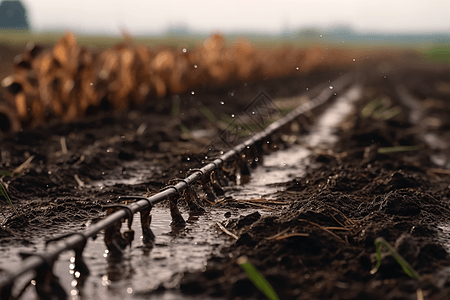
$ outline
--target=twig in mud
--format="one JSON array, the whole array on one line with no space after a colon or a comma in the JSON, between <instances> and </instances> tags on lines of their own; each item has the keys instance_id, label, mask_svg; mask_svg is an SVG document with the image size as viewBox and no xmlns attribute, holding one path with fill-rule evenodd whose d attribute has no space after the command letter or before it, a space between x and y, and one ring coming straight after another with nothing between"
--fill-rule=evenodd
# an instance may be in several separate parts
<instances>
[{"instance_id":1,"label":"twig in mud","mask_svg":"<svg viewBox=\"0 0 450 300\"><path fill-rule=\"evenodd\" d=\"M432 173L444 175L450 175L450 170L446 169L431 168L427 170L427 174L428 172Z\"/></svg>"},{"instance_id":2,"label":"twig in mud","mask_svg":"<svg viewBox=\"0 0 450 300\"><path fill-rule=\"evenodd\" d=\"M144 131L147 129L147 125L144 123L143 123L137 128L136 133L136 135L140 136L143 135Z\"/></svg>"},{"instance_id":3,"label":"twig in mud","mask_svg":"<svg viewBox=\"0 0 450 300\"><path fill-rule=\"evenodd\" d=\"M85 185L85 183L79 178L78 174L76 174L74 175L74 179L75 179L77 183L79 188L83 188Z\"/></svg>"},{"instance_id":4,"label":"twig in mud","mask_svg":"<svg viewBox=\"0 0 450 300\"><path fill-rule=\"evenodd\" d=\"M288 227L288 228L272 236L264 238L267 240L270 240L275 239L280 236L286 233L290 230L290 227Z\"/></svg>"},{"instance_id":5,"label":"twig in mud","mask_svg":"<svg viewBox=\"0 0 450 300\"><path fill-rule=\"evenodd\" d=\"M63 135L60 139L61 149L62 154L67 154L68 152L66 141L65 137Z\"/></svg>"},{"instance_id":6,"label":"twig in mud","mask_svg":"<svg viewBox=\"0 0 450 300\"><path fill-rule=\"evenodd\" d=\"M237 200L240 201L255 202L264 204L279 205L287 205L287 203L279 201L273 201L267 200L263 198L259 199L253 199Z\"/></svg>"},{"instance_id":7,"label":"twig in mud","mask_svg":"<svg viewBox=\"0 0 450 300\"><path fill-rule=\"evenodd\" d=\"M419 288L416 290L417 300L424 300L423 290L420 288Z\"/></svg>"},{"instance_id":8,"label":"twig in mud","mask_svg":"<svg viewBox=\"0 0 450 300\"><path fill-rule=\"evenodd\" d=\"M400 265L406 274L412 278L418 279L420 282L421 278L421 277L412 267L394 248L383 238L380 237L375 239L374 243L376 247L376 253L377 263L374 269L371 270L370 273L373 274L377 272L381 264L381 246L384 246L391 256L393 256Z\"/></svg>"},{"instance_id":9,"label":"twig in mud","mask_svg":"<svg viewBox=\"0 0 450 300\"><path fill-rule=\"evenodd\" d=\"M274 239L278 241L281 240L293 237L308 237L309 235L309 233L290 233L292 234L288 234L280 236Z\"/></svg>"},{"instance_id":10,"label":"twig in mud","mask_svg":"<svg viewBox=\"0 0 450 300\"><path fill-rule=\"evenodd\" d=\"M298 219L298 221L301 221L306 222L323 230L340 240L343 241L340 237L324 227L318 224L305 219Z\"/></svg>"},{"instance_id":11,"label":"twig in mud","mask_svg":"<svg viewBox=\"0 0 450 300\"><path fill-rule=\"evenodd\" d=\"M241 200L235 200L233 201L245 203L246 204L255 206L267 209L271 209L274 210L275 208L268 206L256 203L250 202L251 201Z\"/></svg>"},{"instance_id":12,"label":"twig in mud","mask_svg":"<svg viewBox=\"0 0 450 300\"><path fill-rule=\"evenodd\" d=\"M336 208L331 206L326 206L336 211L342 215L346 221L346 223L350 224L351 225L355 225L355 222L347 217L346 215ZM332 217L334 218L333 215ZM344 225L343 227L345 227Z\"/></svg>"},{"instance_id":13,"label":"twig in mud","mask_svg":"<svg viewBox=\"0 0 450 300\"><path fill-rule=\"evenodd\" d=\"M246 204L255 206L266 209L275 210L273 209L275 208L271 207L257 203L253 203L253 202L266 201L265 204L269 204L272 202L265 200L267 199L260 199L262 200L254 199L247 200L245 199L235 199L226 197L224 198L223 198L214 203L216 205L223 202L230 201L245 203ZM275 205L279 205L278 203Z\"/></svg>"},{"instance_id":14,"label":"twig in mud","mask_svg":"<svg viewBox=\"0 0 450 300\"><path fill-rule=\"evenodd\" d=\"M215 203L207 199L206 196L201 198L203 200L201 201L206 201L207 202L211 205L216 205L217 203L216 201Z\"/></svg>"},{"instance_id":15,"label":"twig in mud","mask_svg":"<svg viewBox=\"0 0 450 300\"><path fill-rule=\"evenodd\" d=\"M350 228L342 227L322 227L328 230L343 230L341 231L351 230Z\"/></svg>"},{"instance_id":16,"label":"twig in mud","mask_svg":"<svg viewBox=\"0 0 450 300\"><path fill-rule=\"evenodd\" d=\"M234 234L228 230L219 222L216 223L223 232L232 237L235 239L238 239L238 237Z\"/></svg>"},{"instance_id":17,"label":"twig in mud","mask_svg":"<svg viewBox=\"0 0 450 300\"><path fill-rule=\"evenodd\" d=\"M248 260L247 256L242 256L237 259L237 262L246 273L249 278L258 289L270 300L278 300L280 299L270 284L264 277Z\"/></svg>"},{"instance_id":18,"label":"twig in mud","mask_svg":"<svg viewBox=\"0 0 450 300\"><path fill-rule=\"evenodd\" d=\"M19 166L13 170L10 176L12 177L16 174L22 173L21 172L25 169L26 169L34 158L34 155L31 155L28 159Z\"/></svg>"},{"instance_id":19,"label":"twig in mud","mask_svg":"<svg viewBox=\"0 0 450 300\"><path fill-rule=\"evenodd\" d=\"M275 210L275 208L259 204L250 202L249 201L241 200L234 200L237 202L244 202L246 204L256 206L262 208L271 210Z\"/></svg>"},{"instance_id":20,"label":"twig in mud","mask_svg":"<svg viewBox=\"0 0 450 300\"><path fill-rule=\"evenodd\" d=\"M332 215L330 216L340 225L344 228L345 228L347 227L343 224Z\"/></svg>"}]
</instances>

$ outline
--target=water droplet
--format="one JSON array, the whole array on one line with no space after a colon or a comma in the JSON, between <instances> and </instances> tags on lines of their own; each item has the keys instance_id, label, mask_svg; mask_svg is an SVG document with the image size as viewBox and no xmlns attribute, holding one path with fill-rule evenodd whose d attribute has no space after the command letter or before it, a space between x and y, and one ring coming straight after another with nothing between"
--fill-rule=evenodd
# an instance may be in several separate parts
<instances>
[{"instance_id":1,"label":"water droplet","mask_svg":"<svg viewBox=\"0 0 450 300\"><path fill-rule=\"evenodd\" d=\"M385 74L384 76L385 80L387 77Z\"/></svg>"},{"instance_id":2,"label":"water droplet","mask_svg":"<svg viewBox=\"0 0 450 300\"><path fill-rule=\"evenodd\" d=\"M52 171L48 171L48 174L51 175L52 173Z\"/></svg>"},{"instance_id":3,"label":"water droplet","mask_svg":"<svg viewBox=\"0 0 450 300\"><path fill-rule=\"evenodd\" d=\"M230 95L232 98L234 96L234 92L231 92Z\"/></svg>"},{"instance_id":4,"label":"water droplet","mask_svg":"<svg viewBox=\"0 0 450 300\"><path fill-rule=\"evenodd\" d=\"M254 161L257 162L259 161L259 158L255 158Z\"/></svg>"},{"instance_id":5,"label":"water droplet","mask_svg":"<svg viewBox=\"0 0 450 300\"><path fill-rule=\"evenodd\" d=\"M185 49L184 47L182 50L183 53L186 53L187 51L186 47Z\"/></svg>"},{"instance_id":6,"label":"water droplet","mask_svg":"<svg viewBox=\"0 0 450 300\"><path fill-rule=\"evenodd\" d=\"M336 94L338 93L334 93L334 96L338 95Z\"/></svg>"},{"instance_id":7,"label":"water droplet","mask_svg":"<svg viewBox=\"0 0 450 300\"><path fill-rule=\"evenodd\" d=\"M93 86L93 82L90 82L90 86Z\"/></svg>"},{"instance_id":8,"label":"water droplet","mask_svg":"<svg viewBox=\"0 0 450 300\"><path fill-rule=\"evenodd\" d=\"M224 101L220 101L220 104L223 105L226 103Z\"/></svg>"},{"instance_id":9,"label":"water droplet","mask_svg":"<svg viewBox=\"0 0 450 300\"><path fill-rule=\"evenodd\" d=\"M357 59L353 58L353 62L357 61L355 60Z\"/></svg>"},{"instance_id":10,"label":"water droplet","mask_svg":"<svg viewBox=\"0 0 450 300\"><path fill-rule=\"evenodd\" d=\"M194 67L195 68L199 67L195 64Z\"/></svg>"},{"instance_id":11,"label":"water droplet","mask_svg":"<svg viewBox=\"0 0 450 300\"><path fill-rule=\"evenodd\" d=\"M195 91L191 91L191 94L194 95L195 93Z\"/></svg>"},{"instance_id":12,"label":"water droplet","mask_svg":"<svg viewBox=\"0 0 450 300\"><path fill-rule=\"evenodd\" d=\"M268 144L271 142L269 141L265 142Z\"/></svg>"},{"instance_id":13,"label":"water droplet","mask_svg":"<svg viewBox=\"0 0 450 300\"><path fill-rule=\"evenodd\" d=\"M234 118L236 116L233 114L231 114L231 117Z\"/></svg>"},{"instance_id":14,"label":"water droplet","mask_svg":"<svg viewBox=\"0 0 450 300\"><path fill-rule=\"evenodd\" d=\"M324 35L320 34L320 38L324 37L322 36Z\"/></svg>"},{"instance_id":15,"label":"water droplet","mask_svg":"<svg viewBox=\"0 0 450 300\"><path fill-rule=\"evenodd\" d=\"M296 67L296 70L299 70L299 67Z\"/></svg>"},{"instance_id":16,"label":"water droplet","mask_svg":"<svg viewBox=\"0 0 450 300\"><path fill-rule=\"evenodd\" d=\"M309 89L307 86L306 90L308 91Z\"/></svg>"},{"instance_id":17,"label":"water droplet","mask_svg":"<svg viewBox=\"0 0 450 300\"><path fill-rule=\"evenodd\" d=\"M189 158L188 156L187 161L190 161L190 157Z\"/></svg>"},{"instance_id":18,"label":"water droplet","mask_svg":"<svg viewBox=\"0 0 450 300\"><path fill-rule=\"evenodd\" d=\"M331 91L333 88L333 86L330 85L329 88Z\"/></svg>"}]
</instances>

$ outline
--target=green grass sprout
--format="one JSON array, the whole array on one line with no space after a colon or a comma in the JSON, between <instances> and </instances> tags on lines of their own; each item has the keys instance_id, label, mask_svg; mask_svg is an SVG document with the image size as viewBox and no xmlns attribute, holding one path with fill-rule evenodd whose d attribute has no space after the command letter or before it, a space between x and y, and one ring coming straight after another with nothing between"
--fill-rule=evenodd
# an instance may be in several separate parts
<instances>
[{"instance_id":1,"label":"green grass sprout","mask_svg":"<svg viewBox=\"0 0 450 300\"><path fill-rule=\"evenodd\" d=\"M16 215L17 214L18 216L18 212L15 207L10 197L9 196L8 191L7 193L6 189L1 181L0 182L0 192L5 198L5 200L6 198L13 209Z\"/></svg>"},{"instance_id":2,"label":"green grass sprout","mask_svg":"<svg viewBox=\"0 0 450 300\"><path fill-rule=\"evenodd\" d=\"M210 122L215 123L217 120L216 116L206 107L205 108L204 106L200 108L201 112L207 117Z\"/></svg>"},{"instance_id":3,"label":"green grass sprout","mask_svg":"<svg viewBox=\"0 0 450 300\"><path fill-rule=\"evenodd\" d=\"M237 262L246 273L249 278L258 289L270 300L278 300L280 299L270 284L263 276L254 266L254 265L249 262L247 256L242 256L237 259Z\"/></svg>"},{"instance_id":4,"label":"green grass sprout","mask_svg":"<svg viewBox=\"0 0 450 300\"><path fill-rule=\"evenodd\" d=\"M368 103L362 110L361 113L363 118L367 118L372 115L372 113L380 107L380 106L383 107L382 99L378 98L376 98Z\"/></svg>"},{"instance_id":5,"label":"green grass sprout","mask_svg":"<svg viewBox=\"0 0 450 300\"><path fill-rule=\"evenodd\" d=\"M10 177L12 174L12 172L5 170L0 170L0 177Z\"/></svg>"},{"instance_id":6,"label":"green grass sprout","mask_svg":"<svg viewBox=\"0 0 450 300\"><path fill-rule=\"evenodd\" d=\"M374 269L371 270L370 273L373 274L377 272L381 264L381 246L384 246L391 256L393 256L400 265L406 274L412 278L416 279L421 280L421 277L403 257L383 238L379 237L380 238L376 238L374 243L376 247L376 253L377 263Z\"/></svg>"},{"instance_id":7,"label":"green grass sprout","mask_svg":"<svg viewBox=\"0 0 450 300\"><path fill-rule=\"evenodd\" d=\"M191 132L188 128L188 127L184 125L184 124L180 122L179 124L178 124L183 134L188 135L186 136L191 136Z\"/></svg>"},{"instance_id":8,"label":"green grass sprout","mask_svg":"<svg viewBox=\"0 0 450 300\"><path fill-rule=\"evenodd\" d=\"M419 147L417 146L397 146L393 147L382 147L378 148L378 153L392 153L410 151L415 151L419 150Z\"/></svg>"},{"instance_id":9,"label":"green grass sprout","mask_svg":"<svg viewBox=\"0 0 450 300\"><path fill-rule=\"evenodd\" d=\"M180 108L180 104L176 102L174 102L172 106L171 113L174 116L178 116L179 114Z\"/></svg>"},{"instance_id":10,"label":"green grass sprout","mask_svg":"<svg viewBox=\"0 0 450 300\"><path fill-rule=\"evenodd\" d=\"M376 111L373 113L373 117L376 119L387 120L393 117L401 112L401 108L398 106L396 106L389 109L380 109Z\"/></svg>"}]
</instances>

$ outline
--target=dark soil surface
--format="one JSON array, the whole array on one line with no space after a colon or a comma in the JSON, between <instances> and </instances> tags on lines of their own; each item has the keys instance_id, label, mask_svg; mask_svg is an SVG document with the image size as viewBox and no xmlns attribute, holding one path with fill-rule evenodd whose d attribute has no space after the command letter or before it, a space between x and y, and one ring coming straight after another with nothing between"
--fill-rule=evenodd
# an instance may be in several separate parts
<instances>
[{"instance_id":1,"label":"dark soil surface","mask_svg":"<svg viewBox=\"0 0 450 300\"><path fill-rule=\"evenodd\" d=\"M321 150L311 157L307 175L290 180L282 185L286 190L277 194L278 199L290 203L272 215L263 217L258 213L231 220L225 226L239 238L221 249L222 255L210 258L204 272L184 274L180 287L181 292L200 298L213 297L232 299L264 299L264 295L256 289L235 260L244 254L268 280L282 299L416 299L421 292L426 299L447 299L450 292L448 281L450 263L445 232L450 211L450 144L450 67L422 63L412 64L375 63L360 70L364 86L364 96L357 102L353 113L338 129L339 141L326 151ZM211 137L193 137L194 132L219 126L206 118L202 108L207 107L218 119L238 113L263 90L274 99L295 96L337 77L346 70L316 72L300 77L251 82L219 90L197 90L193 93L152 101L146 106L118 112L105 112L73 123L51 124L4 135L0 142L2 179L19 213L15 215L6 200L0 196L1 220L0 239L2 244L33 244L36 237L50 237L57 233L82 229L87 221L104 216L102 205L117 201L120 195L143 195L148 192L156 192L174 178L183 177L190 168L196 168ZM376 262L374 240L382 236L422 275L422 280L409 278L392 257L384 254L379 272L370 274ZM368 115L368 102L382 98L382 105ZM32 156L31 163L12 177L7 175ZM299 120L303 132L307 130L315 115ZM408 151L386 152L397 146L415 146ZM308 235L295 237L294 233L303 233Z\"/></svg>"},{"instance_id":2,"label":"dark soil surface","mask_svg":"<svg viewBox=\"0 0 450 300\"><path fill-rule=\"evenodd\" d=\"M232 299L264 299L263 294L256 289L235 261L243 254L260 270L272 285L281 299L417 299L421 292L426 299L449 299L448 271L450 266L448 237L442 228L448 226L450 197L449 148L448 143L450 107L450 93L443 87L448 87L449 67L408 67L396 66L389 72L371 71L365 82L364 97L356 104L355 111L338 130L339 142L329 149L310 158L315 164L306 175L285 183L286 191L279 193L278 200L292 202L290 206L271 216L249 215L229 222L226 228L240 237L222 251L223 255L210 258L206 272L184 275L180 289L187 294L222 296ZM374 240L381 236L399 252L422 277L422 281L408 277L392 257L385 254L378 272L370 274L376 263ZM363 110L369 102L377 98L386 99L387 107L401 107L400 113L386 120L377 117L375 112L364 118ZM405 86L412 97L418 101L421 114L416 123L411 123L410 116L415 111L401 102L395 90L400 84ZM417 150L392 153L378 153L377 148L396 146L417 146ZM432 145L426 142L428 133L436 135L440 140ZM307 233L309 236L294 236L293 233ZM440 164L432 157L441 157Z\"/></svg>"}]
</instances>

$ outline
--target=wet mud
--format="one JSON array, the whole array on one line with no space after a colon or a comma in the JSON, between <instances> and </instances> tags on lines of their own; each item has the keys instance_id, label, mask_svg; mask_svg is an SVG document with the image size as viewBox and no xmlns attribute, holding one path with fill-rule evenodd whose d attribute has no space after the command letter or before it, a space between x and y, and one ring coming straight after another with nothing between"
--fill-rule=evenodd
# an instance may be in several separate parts
<instances>
[{"instance_id":1,"label":"wet mud","mask_svg":"<svg viewBox=\"0 0 450 300\"><path fill-rule=\"evenodd\" d=\"M297 120L297 129L272 137L271 147L264 148L268 154L279 148L295 149L299 144L308 148L308 155L297 162L303 166L290 165L289 177L275 179L267 189L271 195L251 194L252 201L235 201L243 198L239 187L225 186L226 193L215 206L205 200L203 205L222 214L201 232L211 232L198 267L189 267L189 257L185 269L167 275L173 284L158 282L133 283L133 278L157 275L142 272L137 262L142 248L131 248L127 279L118 279L112 291L124 299L190 299L265 299L264 295L253 285L236 261L243 255L267 278L281 299L417 299L419 292L427 299L447 299L450 292L448 281L450 263L448 219L450 192L449 125L450 67L421 63L413 64L375 63L358 71L363 94L352 105L352 111L335 129L336 139L314 143L301 138L313 130L319 110ZM2 248L40 249L42 241L62 233L82 230L93 220L104 217L103 205L120 201L120 195L141 195L157 192L173 178L182 178L203 159L203 152L222 125L209 119L204 107L219 119L239 114L262 90L275 99L295 97L338 76L341 70L242 84L220 90L196 90L195 95L189 94L168 97L139 108L93 116L71 123L54 123L4 135L0 143L2 179L20 215L15 215L6 200L0 196ZM370 274L376 263L374 240L380 236L390 243L421 276L422 281L408 277L396 261L384 252L379 271ZM82 300L113 295L107 284L103 285L106 263L94 268L93 294L83 293ZM153 260L170 261L159 248L168 248L165 235L150 253L147 268L152 268ZM195 239L189 226L170 237L171 241L186 243ZM0 263L0 275L4 276L9 266ZM237 238L224 234L217 221ZM31 157L32 161L21 170L16 169ZM159 207L169 215L167 203ZM167 224L161 232L171 232ZM71 282L67 272L63 280Z\"/></svg>"},{"instance_id":2,"label":"wet mud","mask_svg":"<svg viewBox=\"0 0 450 300\"><path fill-rule=\"evenodd\" d=\"M290 205L269 216L249 215L229 221L226 228L239 237L222 251L222 255L211 257L205 271L185 275L181 283L181 290L187 294L217 296L229 299L264 299L265 297L250 281L237 263L238 257L245 255L262 273L271 284L281 299L418 299L421 295L426 299L447 299L450 292L448 285L448 269L450 265L448 253L448 223L450 192L450 178L446 137L450 129L447 124L449 93L442 88L448 84L449 67L410 68L395 65L389 73L378 70L367 74L363 95L355 104L354 111L337 129L338 141L318 149L309 158L312 164L305 173L292 180L278 185L286 189L274 198L279 201L289 201ZM421 276L421 280L408 277L393 257L383 251L381 266L376 274L370 274L376 264L374 240L381 237L390 243ZM414 109L407 105L396 90L397 84L403 84L418 104ZM416 109L420 109L420 117L412 124L410 115L417 113ZM434 145L427 142L427 134L434 134L436 138ZM386 102L370 112L374 100ZM399 112L392 116L382 117L394 109Z\"/></svg>"}]
</instances>

